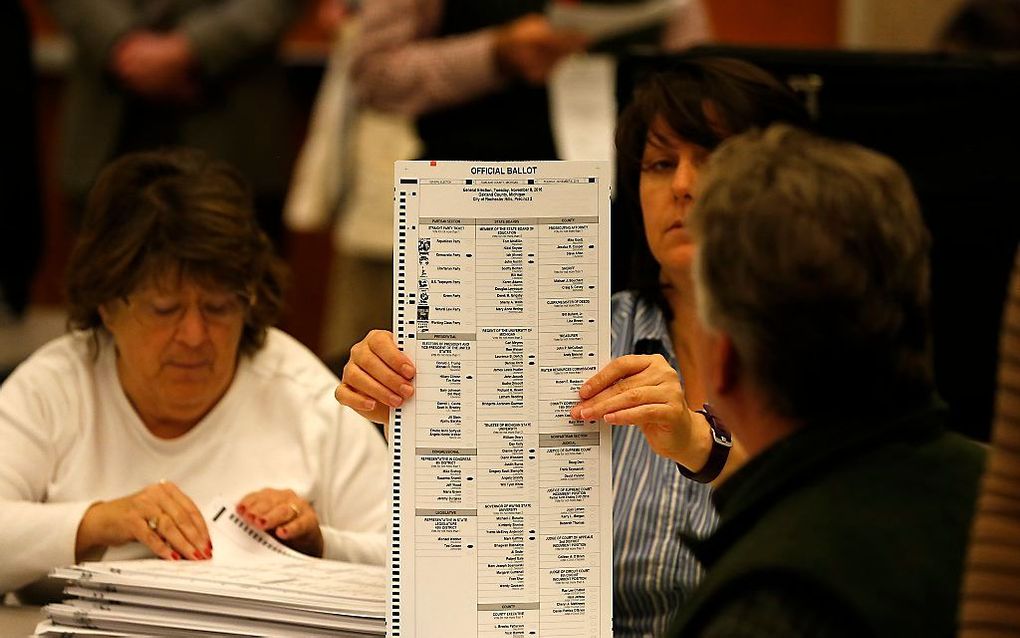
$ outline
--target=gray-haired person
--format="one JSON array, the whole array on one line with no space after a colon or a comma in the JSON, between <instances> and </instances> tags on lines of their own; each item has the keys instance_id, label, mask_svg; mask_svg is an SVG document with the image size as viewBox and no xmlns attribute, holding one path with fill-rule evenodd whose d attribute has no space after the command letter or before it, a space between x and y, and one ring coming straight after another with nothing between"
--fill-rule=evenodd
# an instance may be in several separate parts
<instances>
[{"instance_id":1,"label":"gray-haired person","mask_svg":"<svg viewBox=\"0 0 1020 638\"><path fill-rule=\"evenodd\" d=\"M933 389L928 320L928 239L911 186L902 169L889 158L856 145L826 140L781 124L726 140L706 163L691 219L695 247L694 276L699 313L705 327L701 342L705 389L716 413L741 441L750 459L713 494L721 519L715 534L692 547L707 569L706 579L680 613L671 633L677 636L953 636L963 556L984 456L979 446L945 430L945 416Z\"/></svg>"}]
</instances>

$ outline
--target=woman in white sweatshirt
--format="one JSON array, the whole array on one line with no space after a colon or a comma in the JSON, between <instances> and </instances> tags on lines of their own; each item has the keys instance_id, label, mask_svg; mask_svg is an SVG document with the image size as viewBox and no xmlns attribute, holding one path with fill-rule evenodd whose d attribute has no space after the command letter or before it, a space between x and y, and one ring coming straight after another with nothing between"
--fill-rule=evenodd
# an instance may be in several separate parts
<instances>
[{"instance_id":1,"label":"woman in white sweatshirt","mask_svg":"<svg viewBox=\"0 0 1020 638\"><path fill-rule=\"evenodd\" d=\"M332 400L337 378L306 348L272 326L282 306L282 266L255 220L248 186L232 167L194 151L174 150L127 155L109 166L95 184L69 267L68 290L71 332L41 348L9 377L0 390L0 553L0 592L14 591L46 575L50 568L87 559L110 559L152 555L171 560L208 560L215 553L201 509L216 498L226 498L249 523L270 532L294 549L313 556L382 564L388 500L381 476L387 463L384 441L370 423Z\"/></svg>"}]
</instances>

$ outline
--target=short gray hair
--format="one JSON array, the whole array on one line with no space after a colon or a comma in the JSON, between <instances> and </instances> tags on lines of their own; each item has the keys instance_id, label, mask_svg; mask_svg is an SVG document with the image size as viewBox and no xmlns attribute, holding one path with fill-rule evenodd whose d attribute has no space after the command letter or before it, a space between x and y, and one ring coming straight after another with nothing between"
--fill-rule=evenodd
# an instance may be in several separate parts
<instances>
[{"instance_id":1,"label":"short gray hair","mask_svg":"<svg viewBox=\"0 0 1020 638\"><path fill-rule=\"evenodd\" d=\"M885 407L931 394L932 384L929 327L929 238L907 176L891 158L856 145L824 139L786 125L775 125L763 131L754 131L726 140L712 156L700 180L701 188L690 218L696 244L695 275L702 321L730 336L742 364L776 412L798 420L809 421Z\"/></svg>"}]
</instances>

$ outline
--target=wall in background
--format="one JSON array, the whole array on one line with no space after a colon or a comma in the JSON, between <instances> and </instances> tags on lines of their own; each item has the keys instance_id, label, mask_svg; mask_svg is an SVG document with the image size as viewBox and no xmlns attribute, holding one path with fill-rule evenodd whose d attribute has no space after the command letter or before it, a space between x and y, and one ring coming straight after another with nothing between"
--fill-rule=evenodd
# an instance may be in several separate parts
<instances>
[{"instance_id":1,"label":"wall in background","mask_svg":"<svg viewBox=\"0 0 1020 638\"><path fill-rule=\"evenodd\" d=\"M813 48L829 48L839 45L840 0L702 0L706 4L714 30L719 41L730 44L768 45Z\"/></svg>"},{"instance_id":2,"label":"wall in background","mask_svg":"<svg viewBox=\"0 0 1020 638\"><path fill-rule=\"evenodd\" d=\"M937 34L948 17L962 4L962 0L843 0L840 19L841 28L840 40L845 47L856 48L894 50L921 50L930 49Z\"/></svg>"}]
</instances>

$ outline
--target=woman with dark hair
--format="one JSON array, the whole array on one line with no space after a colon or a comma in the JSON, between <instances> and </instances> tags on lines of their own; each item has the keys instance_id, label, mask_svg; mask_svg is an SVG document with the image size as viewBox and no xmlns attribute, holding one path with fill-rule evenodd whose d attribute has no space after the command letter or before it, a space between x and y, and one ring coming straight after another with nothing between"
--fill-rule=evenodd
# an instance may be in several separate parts
<instances>
[{"instance_id":1,"label":"woman with dark hair","mask_svg":"<svg viewBox=\"0 0 1020 638\"><path fill-rule=\"evenodd\" d=\"M616 204L630 207L638 221L634 250L646 256L635 268L636 288L614 295L612 306L612 361L581 388L581 401L571 415L577 419L602 419L620 426L613 431L614 523L614 636L662 635L668 629L671 618L702 577L699 565L681 539L686 535L704 536L713 530L716 519L707 484L730 472L743 457L740 448L729 454L728 436L714 417L689 411L687 404L701 405L705 396L697 375L699 359L692 346L697 325L690 269L693 250L685 222L695 196L694 187L701 164L726 136L779 121L803 125L809 120L803 106L789 89L761 69L733 59L705 59L680 62L671 72L649 77L638 89L619 121L617 144L624 198ZM387 422L390 407L399 406L410 393L414 366L395 346L391 332L374 331L353 348L336 398L375 422ZM669 457L683 460L681 471Z\"/></svg>"},{"instance_id":2,"label":"woman with dark hair","mask_svg":"<svg viewBox=\"0 0 1020 638\"><path fill-rule=\"evenodd\" d=\"M780 121L804 127L810 122L804 106L789 89L760 68L739 60L705 58L680 63L672 72L653 75L638 86L633 99L619 118L616 143L621 186L615 216L631 226L632 234L628 289L613 296L613 361L581 388L582 401L573 409L575 418L603 418L612 424L641 426L655 452L670 458L680 454L686 468L702 468L698 471L680 470L699 483L716 481L736 467L743 456L739 444L720 451L712 433L723 427L711 414L688 410L686 405L702 405L705 395L700 385L699 358L693 347L698 326L691 277L693 247L685 221L696 196L696 181L702 165L716 146L731 135ZM621 440L637 434L627 428L614 434ZM634 459L614 458L614 462L632 465ZM624 446L614 445L619 454Z\"/></svg>"},{"instance_id":3,"label":"woman with dark hair","mask_svg":"<svg viewBox=\"0 0 1020 638\"><path fill-rule=\"evenodd\" d=\"M108 560L153 554L164 559L208 559L214 550L200 509L219 496L228 500L247 521L304 554L352 561L382 563L387 493L376 478L386 465L385 446L372 425L346 408L338 409L330 394L337 380L311 352L272 326L282 309L283 267L254 217L250 189L235 168L194 151L179 150L130 154L107 166L91 192L82 229L69 262L70 333L44 346L14 372L0 390L0 546L7 548L0 571L0 591L12 591L43 577L53 567L102 556Z\"/></svg>"}]
</instances>

